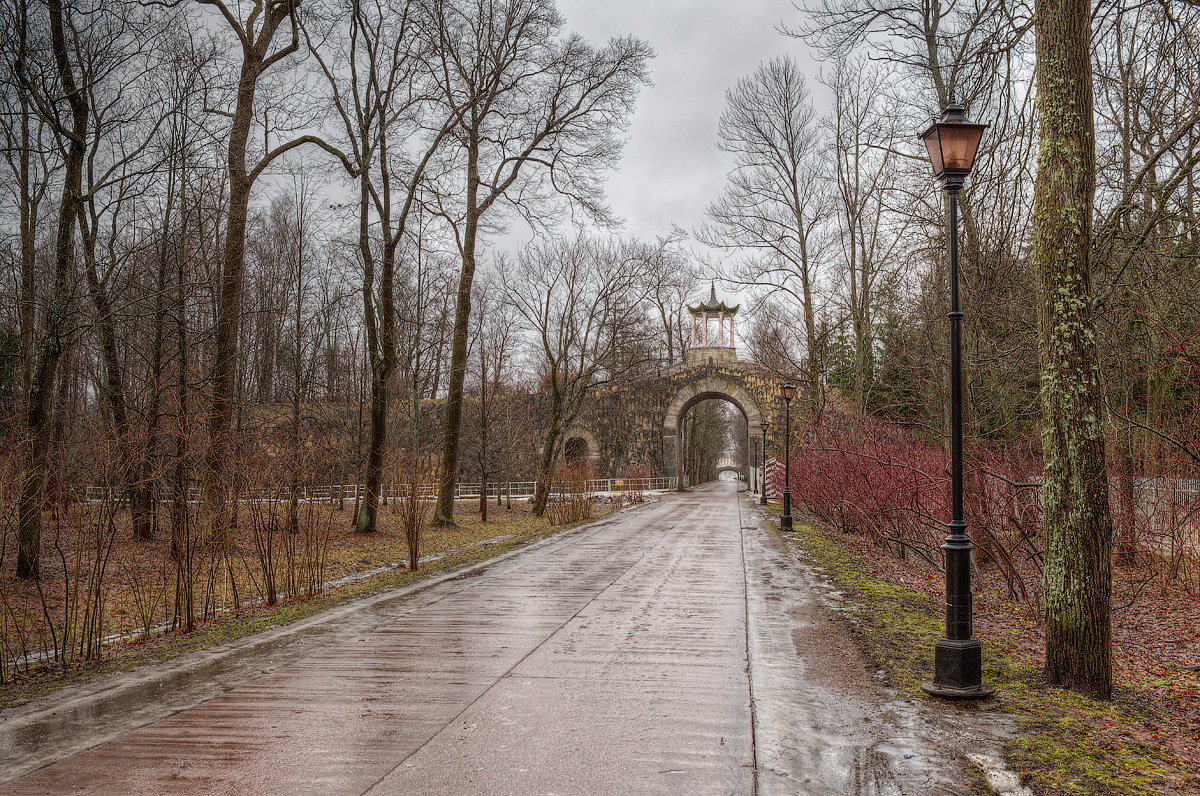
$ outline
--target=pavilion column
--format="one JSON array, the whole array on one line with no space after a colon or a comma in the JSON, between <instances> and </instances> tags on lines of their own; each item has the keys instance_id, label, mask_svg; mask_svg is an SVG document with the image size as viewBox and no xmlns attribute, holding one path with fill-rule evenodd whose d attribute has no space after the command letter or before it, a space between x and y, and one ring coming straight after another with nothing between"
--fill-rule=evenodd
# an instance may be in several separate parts
<instances>
[{"instance_id":1,"label":"pavilion column","mask_svg":"<svg viewBox=\"0 0 1200 796\"><path fill-rule=\"evenodd\" d=\"M730 316L729 321L729 347L735 347L735 318L732 316Z\"/></svg>"},{"instance_id":2,"label":"pavilion column","mask_svg":"<svg viewBox=\"0 0 1200 796\"><path fill-rule=\"evenodd\" d=\"M707 347L708 345L708 333L709 317L707 313L703 313L702 346Z\"/></svg>"}]
</instances>

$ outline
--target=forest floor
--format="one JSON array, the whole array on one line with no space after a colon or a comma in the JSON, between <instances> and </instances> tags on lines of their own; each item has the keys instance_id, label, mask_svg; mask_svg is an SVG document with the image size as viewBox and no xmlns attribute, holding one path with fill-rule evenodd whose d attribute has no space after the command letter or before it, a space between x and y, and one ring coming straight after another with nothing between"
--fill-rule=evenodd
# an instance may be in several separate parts
<instances>
[{"instance_id":1,"label":"forest floor","mask_svg":"<svg viewBox=\"0 0 1200 796\"><path fill-rule=\"evenodd\" d=\"M360 534L352 530L353 506L329 507L290 543L281 533L272 562L277 583L277 603L266 604L262 559L250 529L239 533L227 558L219 559L207 545L196 545L194 583L195 629L187 634L172 628L177 572L166 527L150 540L133 540L127 514L117 517L109 533L99 536L82 522L46 522L43 538L42 576L40 584L15 578L13 554L0 557L0 710L62 686L251 634L272 626L298 621L341 602L410 583L498 555L580 524L576 522L552 526L547 518L534 516L527 501L513 502L510 509L490 503L487 522L480 522L477 502L460 501L456 508L455 527L424 527L420 546L421 564L417 572L409 570L405 531L394 507L381 507L376 533ZM102 583L103 623L99 631L107 640L100 656L82 654L79 645L88 604L88 583L93 580L96 560L105 561ZM303 551L305 538L323 540L323 561ZM589 520L619 509L619 504L593 504ZM65 625L75 640L66 654L61 653ZM306 595L306 580L325 584L312 596ZM43 653L59 647L58 661ZM288 556L281 548L286 542L296 549Z\"/></svg>"},{"instance_id":2,"label":"forest floor","mask_svg":"<svg viewBox=\"0 0 1200 796\"><path fill-rule=\"evenodd\" d=\"M1009 764L1036 794L1085 794L1200 793L1200 602L1179 581L1167 582L1156 561L1143 560L1136 566L1118 566L1114 581L1114 698L1106 703L1043 684L1041 674L1044 658L1041 629L1034 610L1008 597L1002 585L984 574L975 592L975 636L984 643L984 680L998 691L994 699L961 705L964 710L1000 710L1017 716L1020 732L1005 749ZM878 548L862 535L798 524L790 541L796 553L824 572L842 593L861 645L902 696L930 700L919 687L932 677L934 643L943 636L944 575L919 559L903 560Z\"/></svg>"}]
</instances>

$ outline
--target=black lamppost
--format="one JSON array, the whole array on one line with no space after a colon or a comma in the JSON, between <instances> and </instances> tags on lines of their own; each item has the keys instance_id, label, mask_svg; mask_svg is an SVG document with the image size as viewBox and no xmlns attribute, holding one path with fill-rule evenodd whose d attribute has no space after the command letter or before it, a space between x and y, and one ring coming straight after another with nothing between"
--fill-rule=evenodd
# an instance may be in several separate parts
<instances>
[{"instance_id":1,"label":"black lamppost","mask_svg":"<svg viewBox=\"0 0 1200 796\"><path fill-rule=\"evenodd\" d=\"M953 699L977 699L992 695L995 690L982 684L982 645L972 638L972 603L970 569L972 545L963 516L961 327L963 316L959 306L958 265L958 194L972 168L985 125L969 122L962 106L952 99L942 120L931 125L922 135L937 179L948 196L949 213L950 285L951 408L952 512L948 535L942 548L945 552L946 591L946 637L936 643L934 680L922 686L928 693Z\"/></svg>"},{"instance_id":2,"label":"black lamppost","mask_svg":"<svg viewBox=\"0 0 1200 796\"><path fill-rule=\"evenodd\" d=\"M789 380L781 388L781 395L785 403L785 462L783 504L783 514L781 520L781 531L786 532L792 531L793 527L791 512L790 489L790 404L796 388Z\"/></svg>"},{"instance_id":3,"label":"black lamppost","mask_svg":"<svg viewBox=\"0 0 1200 796\"><path fill-rule=\"evenodd\" d=\"M762 421L760 425L762 436L760 477L762 485L760 497L760 505L767 505L768 501L765 475L765 462L767 447L766 436L769 425L768 421Z\"/></svg>"}]
</instances>

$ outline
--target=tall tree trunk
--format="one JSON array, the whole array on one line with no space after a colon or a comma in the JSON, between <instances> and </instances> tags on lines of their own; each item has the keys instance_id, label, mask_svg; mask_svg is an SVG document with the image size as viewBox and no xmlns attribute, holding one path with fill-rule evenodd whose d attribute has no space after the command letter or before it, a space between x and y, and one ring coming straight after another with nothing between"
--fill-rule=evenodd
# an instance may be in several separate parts
<instances>
[{"instance_id":1,"label":"tall tree trunk","mask_svg":"<svg viewBox=\"0 0 1200 796\"><path fill-rule=\"evenodd\" d=\"M544 441L538 468L532 512L533 516L543 516L550 496L552 470L554 462L554 451L559 439L561 432L556 422L552 421L551 428Z\"/></svg>"},{"instance_id":2,"label":"tall tree trunk","mask_svg":"<svg viewBox=\"0 0 1200 796\"><path fill-rule=\"evenodd\" d=\"M78 213L85 273L90 296L95 312L102 368L101 393L108 405L121 485L129 502L134 538L151 539L149 515L138 491L140 476L135 456L132 429L129 419L111 300L105 283L100 277L95 255L96 239L96 219L89 220L82 202Z\"/></svg>"},{"instance_id":3,"label":"tall tree trunk","mask_svg":"<svg viewBox=\"0 0 1200 796\"><path fill-rule=\"evenodd\" d=\"M19 188L19 225L21 244L21 271L20 329L22 358L21 381L22 394L28 395L32 383L34 310L36 305L35 284L36 229L37 215L30 192L30 163L32 156L29 125L30 117L29 101L25 92L21 92L21 142ZM24 53L25 25L22 19L21 32L21 49Z\"/></svg>"},{"instance_id":4,"label":"tall tree trunk","mask_svg":"<svg viewBox=\"0 0 1200 796\"><path fill-rule=\"evenodd\" d=\"M134 500L142 506L149 523L147 539L156 532L158 527L158 514L156 496L157 481L155 474L157 466L164 458L164 447L165 441L161 423L165 373L166 347L167 298L170 287L167 227L170 217L170 212L164 214L164 233L159 258L155 301L154 328L149 373L150 391L147 409L145 446L137 463L138 473L137 482L134 486Z\"/></svg>"},{"instance_id":5,"label":"tall tree trunk","mask_svg":"<svg viewBox=\"0 0 1200 796\"><path fill-rule=\"evenodd\" d=\"M806 274L802 283L804 299L804 317L806 340L806 344L808 348L807 357L810 404L809 422L814 429L818 425L823 403L823 397L821 391L821 369L819 365L818 349L819 343L816 327L815 312L812 302L812 288L810 280Z\"/></svg>"},{"instance_id":6,"label":"tall tree trunk","mask_svg":"<svg viewBox=\"0 0 1200 796\"><path fill-rule=\"evenodd\" d=\"M387 402L387 375L383 361L377 361L372 364L371 373L371 399L369 419L368 452L365 467L365 481L363 501L359 507L356 525L356 531L363 533L375 531L380 494L383 477L383 467L386 444Z\"/></svg>"},{"instance_id":7,"label":"tall tree trunk","mask_svg":"<svg viewBox=\"0 0 1200 796\"><path fill-rule=\"evenodd\" d=\"M297 378L295 391L292 400L292 414L290 426L290 445L292 453L292 460L290 464L289 483L289 500L286 518L287 531L291 536L299 533L299 504L301 460L301 397L299 387L300 368L296 367L296 374ZM297 348L299 348L299 331L297 331Z\"/></svg>"},{"instance_id":8,"label":"tall tree trunk","mask_svg":"<svg viewBox=\"0 0 1200 796\"><path fill-rule=\"evenodd\" d=\"M1114 443L1117 449L1117 490L1119 501L1119 520L1117 524L1116 553L1119 561L1128 565L1136 563L1138 548L1136 531L1137 527L1136 516L1137 509L1136 496L1136 461L1134 453L1134 429L1123 422L1117 425L1114 436Z\"/></svg>"},{"instance_id":9,"label":"tall tree trunk","mask_svg":"<svg viewBox=\"0 0 1200 796\"><path fill-rule=\"evenodd\" d=\"M293 41L273 54L269 50L280 25L295 13L295 0L277 0L250 12L245 29L229 15L224 15L240 41L242 56L237 92L227 148L227 176L230 192L216 317L215 356L212 373L212 397L209 415L209 445L205 461L205 518L209 531L218 544L226 543L233 516L227 505L227 475L231 428L236 404L238 336L240 332L248 207L254 179L280 152L300 143L300 138L266 153L252 170L247 167L248 141L254 119L254 106L258 80L266 69L296 50L298 41L296 28L293 24Z\"/></svg>"},{"instance_id":10,"label":"tall tree trunk","mask_svg":"<svg viewBox=\"0 0 1200 796\"><path fill-rule=\"evenodd\" d=\"M188 462L190 447L190 421L188 409L188 348L185 267L185 248L187 240L187 206L181 201L180 229L173 300L176 331L176 380L178 413L174 430L175 438L172 486L171 527L171 557L176 563L176 588L174 625L190 633L195 625L193 550L188 504ZM186 160L181 166L181 173L186 167Z\"/></svg>"},{"instance_id":11,"label":"tall tree trunk","mask_svg":"<svg viewBox=\"0 0 1200 796\"><path fill-rule=\"evenodd\" d=\"M377 308L373 300L374 268L370 267L372 255L369 249L366 203L368 199L367 174L363 174L361 187L360 246L367 267L364 274L363 293L368 342L371 364L371 398L369 439L365 475L365 496L358 512L356 527L357 532L375 532L386 454L389 392L396 363L394 279L396 252L400 237L386 238L391 232L391 218L386 205L380 221L385 237L380 266L380 300Z\"/></svg>"},{"instance_id":12,"label":"tall tree trunk","mask_svg":"<svg viewBox=\"0 0 1200 796\"><path fill-rule=\"evenodd\" d=\"M1103 698L1111 696L1111 562L1112 528L1106 476L1103 411L1089 259L1095 177L1090 42L1090 4L1085 0L1038 0L1035 8L1037 92L1040 142L1034 197L1034 261L1037 271L1046 554L1044 574L1046 681Z\"/></svg>"},{"instance_id":13,"label":"tall tree trunk","mask_svg":"<svg viewBox=\"0 0 1200 796\"><path fill-rule=\"evenodd\" d=\"M472 287L476 264L476 251L479 208L478 142L473 137L468 150L466 208L462 249L462 262L452 336L451 360L446 408L445 430L438 496L433 521L434 525L454 525L454 491L458 473L457 461L462 419L463 391L467 361L467 349Z\"/></svg>"},{"instance_id":14,"label":"tall tree trunk","mask_svg":"<svg viewBox=\"0 0 1200 796\"><path fill-rule=\"evenodd\" d=\"M479 403L480 417L479 461L480 469L480 490L479 499L480 521L486 524L487 518L487 453L488 417L487 360L486 346L483 337L483 329L481 323L480 332L479 350L480 356L480 399Z\"/></svg>"},{"instance_id":15,"label":"tall tree trunk","mask_svg":"<svg viewBox=\"0 0 1200 796\"><path fill-rule=\"evenodd\" d=\"M212 371L212 404L209 410L209 449L204 462L204 517L208 530L219 545L226 541L229 525L229 518L226 504L229 434L235 401L234 390L238 352L238 332L241 322L242 271L246 262L246 216L250 210L250 189L245 172L246 139L250 130L250 116L247 112L244 125L235 124L233 133L229 140L229 212L226 222L226 235L220 293L217 300L216 351ZM239 96L238 105L253 100L244 100Z\"/></svg>"},{"instance_id":16,"label":"tall tree trunk","mask_svg":"<svg viewBox=\"0 0 1200 796\"><path fill-rule=\"evenodd\" d=\"M69 58L61 0L46 0L53 52L64 96L70 108L72 128L67 133L68 144L63 171L63 180L55 247L54 278L31 370L30 385L24 400L25 439L25 464L18 502L18 515L16 576L35 580L39 575L39 562L42 498L47 472L53 414L53 385L60 358L67 345L68 323L73 287L76 217L82 201L81 188L88 110L85 94L77 87Z\"/></svg>"},{"instance_id":17,"label":"tall tree trunk","mask_svg":"<svg viewBox=\"0 0 1200 796\"><path fill-rule=\"evenodd\" d=\"M800 243L800 271L803 299L804 321L809 385L808 389L810 400L810 423L814 428L818 425L822 404L818 350L818 339L812 290L812 275L807 241L809 233L806 222L801 211L802 204L800 198L799 187L794 181L791 186L791 199L797 236Z\"/></svg>"},{"instance_id":18,"label":"tall tree trunk","mask_svg":"<svg viewBox=\"0 0 1200 796\"><path fill-rule=\"evenodd\" d=\"M551 478L557 450L562 436L569 423L564 411L564 397L557 379L552 369L551 399L552 403L548 428L544 440L536 477L534 499L532 513L536 516L543 516L550 497Z\"/></svg>"}]
</instances>

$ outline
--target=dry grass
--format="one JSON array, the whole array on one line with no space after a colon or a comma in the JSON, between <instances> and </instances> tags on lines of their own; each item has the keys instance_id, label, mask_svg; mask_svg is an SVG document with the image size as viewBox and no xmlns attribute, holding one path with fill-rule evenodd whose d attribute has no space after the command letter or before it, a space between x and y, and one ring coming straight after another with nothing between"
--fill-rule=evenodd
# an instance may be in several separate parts
<instances>
[{"instance_id":1,"label":"dry grass","mask_svg":"<svg viewBox=\"0 0 1200 796\"><path fill-rule=\"evenodd\" d=\"M170 556L169 532L164 510L159 531L153 540L133 540L127 513L117 515L108 531L111 542L97 546L85 513L68 522L48 517L43 541L42 578L39 584L15 578L13 556L6 556L0 571L0 652L5 660L0 685L95 664L145 640L145 627L155 628L151 636L171 635L177 570ZM348 500L343 507L324 506L307 520L318 524L325 549L319 581L327 584L349 578L339 591L346 591L355 582L408 574L408 543L397 504L380 508L376 533L360 534L353 531L353 504ZM243 511L227 557L223 559L214 545L196 545L196 616L199 628L208 629L239 616L267 609L262 560L257 552L250 517ZM479 521L476 502L457 505L455 527L426 527L421 540L421 569L442 570L447 562L484 558L552 532L549 520L531 515L527 502L514 503L511 510L491 503L486 524ZM107 643L99 655L82 650L76 641L71 649L62 650L64 629L80 616L75 561L96 559L97 548L106 561L102 584L103 636L123 638ZM286 593L285 556L276 555L279 606L310 602L315 595ZM59 652L46 661L38 654L59 647Z\"/></svg>"}]
</instances>

